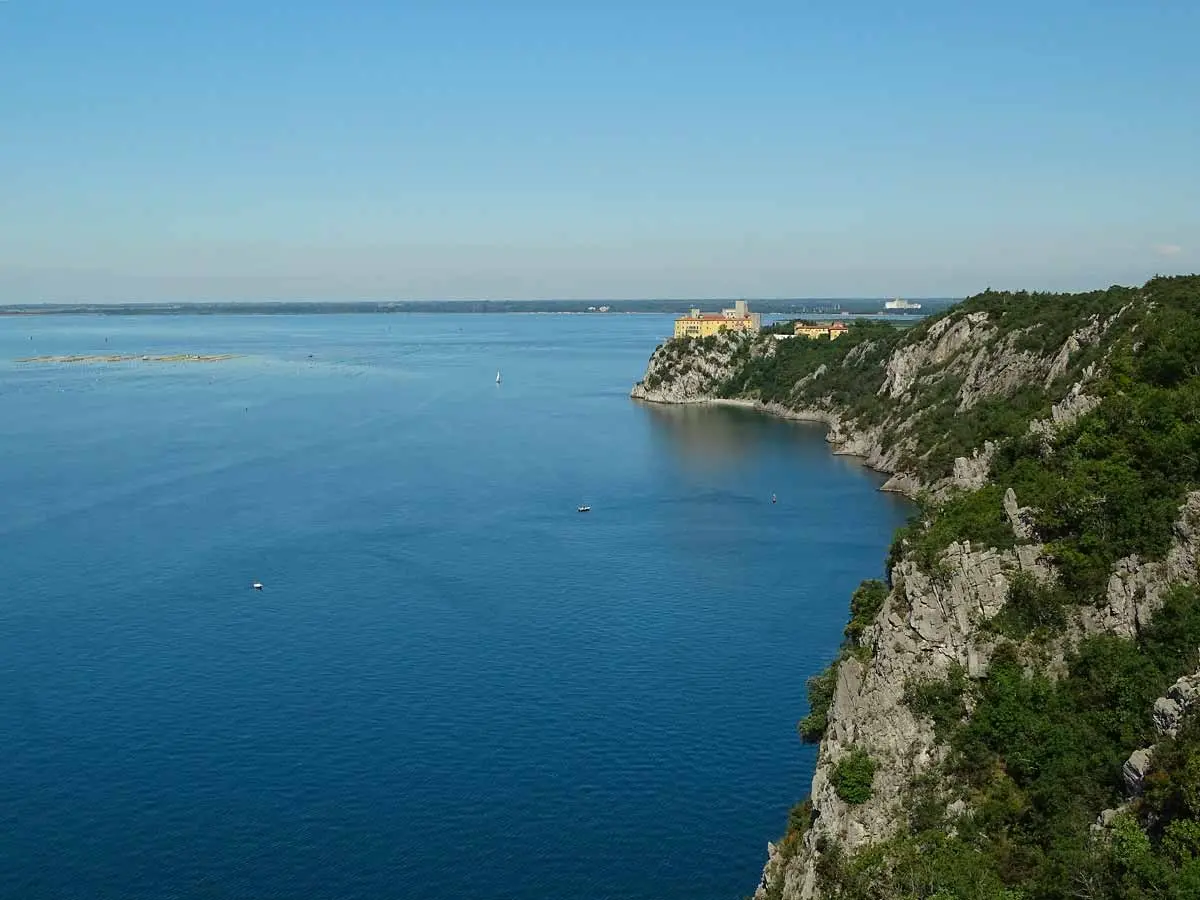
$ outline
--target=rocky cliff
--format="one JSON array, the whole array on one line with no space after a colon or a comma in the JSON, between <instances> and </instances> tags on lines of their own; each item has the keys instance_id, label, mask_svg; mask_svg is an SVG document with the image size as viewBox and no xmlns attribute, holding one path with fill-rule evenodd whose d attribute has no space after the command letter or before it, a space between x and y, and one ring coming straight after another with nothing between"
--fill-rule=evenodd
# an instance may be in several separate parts
<instances>
[{"instance_id":1,"label":"rocky cliff","mask_svg":"<svg viewBox=\"0 0 1200 900\"><path fill-rule=\"evenodd\" d=\"M990 896L1142 896L1143 882L1161 889L1200 880L1200 827L1191 845L1170 830L1200 810L1200 738L1190 728L1200 644L1200 602L1194 594L1200 545L1200 278L1156 279L1141 288L1061 296L985 293L907 331L860 323L833 343L772 334L671 341L657 348L632 397L660 403L736 402L779 415L824 421L835 452L854 453L891 477L885 486L917 498L922 510L892 546L889 580L874 604L853 600L852 615L870 617L850 629L841 657L809 683L812 708L800 731L821 745L808 801L794 811L783 839L772 844L756 898ZM1180 781L1195 750L1197 808L1144 791L1143 784ZM1136 833L1158 869L1135 872L1121 850Z\"/></svg>"},{"instance_id":2,"label":"rocky cliff","mask_svg":"<svg viewBox=\"0 0 1200 900\"><path fill-rule=\"evenodd\" d=\"M941 435L935 430L973 410L1006 403L1029 404L1032 386L1038 386L1044 419L1030 416L1028 426L1049 437L1090 409L1095 400L1085 391L1096 376L1095 360L1107 351L1112 328L1130 308L1128 304L1103 317L1095 312L1064 335L1039 335L1037 324L1006 329L995 311L957 309L904 333L887 325L857 324L839 341L811 341L782 334L724 335L698 340L672 340L658 347L630 396L640 400L665 403L733 402L754 405L776 415L827 422L833 451L860 456L875 469L895 475L884 489L910 493L979 487L986 481L992 442L965 440L950 426Z\"/></svg>"}]
</instances>

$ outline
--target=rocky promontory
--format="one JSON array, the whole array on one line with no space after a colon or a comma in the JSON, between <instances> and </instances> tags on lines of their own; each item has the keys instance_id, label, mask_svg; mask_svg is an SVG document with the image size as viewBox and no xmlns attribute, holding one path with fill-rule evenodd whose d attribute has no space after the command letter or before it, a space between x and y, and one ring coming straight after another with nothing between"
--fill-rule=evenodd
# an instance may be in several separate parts
<instances>
[{"instance_id":1,"label":"rocky promontory","mask_svg":"<svg viewBox=\"0 0 1200 900\"><path fill-rule=\"evenodd\" d=\"M807 799L793 810L783 838L771 843L756 899L1183 896L1200 881L1200 838L1188 838L1200 812L1200 774L1200 724L1191 721L1200 657L1200 601L1195 590L1200 541L1200 278L1154 279L1144 286L1072 296L987 292L904 331L879 323L856 323L837 341L792 337L787 329L669 341L657 348L631 396L655 403L735 403L776 415L825 422L833 452L853 454L890 476L885 487L914 497L920 510L891 547L888 582L867 582L854 594L843 652L809 682L810 708L799 732L821 746ZM1130 841L1141 847L1138 867L1129 862Z\"/></svg>"}]
</instances>

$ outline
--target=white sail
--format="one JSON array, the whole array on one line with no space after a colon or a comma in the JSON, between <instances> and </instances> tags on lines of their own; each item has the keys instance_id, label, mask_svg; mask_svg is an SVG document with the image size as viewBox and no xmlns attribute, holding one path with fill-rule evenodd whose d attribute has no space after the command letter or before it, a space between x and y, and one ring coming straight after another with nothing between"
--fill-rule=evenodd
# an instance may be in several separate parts
<instances>
[{"instance_id":1,"label":"white sail","mask_svg":"<svg viewBox=\"0 0 1200 900\"><path fill-rule=\"evenodd\" d=\"M496 374L496 382L497 384L501 383L501 374L499 370L498 370Z\"/></svg>"}]
</instances>

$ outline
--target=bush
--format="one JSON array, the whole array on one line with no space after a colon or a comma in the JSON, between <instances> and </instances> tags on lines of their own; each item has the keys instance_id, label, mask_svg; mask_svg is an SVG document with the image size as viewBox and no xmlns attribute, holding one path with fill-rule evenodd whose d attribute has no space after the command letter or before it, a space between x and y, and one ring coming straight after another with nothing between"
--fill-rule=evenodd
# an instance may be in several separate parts
<instances>
[{"instance_id":1,"label":"bush","mask_svg":"<svg viewBox=\"0 0 1200 900\"><path fill-rule=\"evenodd\" d=\"M866 628L873 624L885 601L889 592L888 587L884 582L877 579L870 579L862 582L852 595L850 607L851 617L844 631L845 640L851 645L858 644Z\"/></svg>"},{"instance_id":2,"label":"bush","mask_svg":"<svg viewBox=\"0 0 1200 900\"><path fill-rule=\"evenodd\" d=\"M942 555L952 542L968 540L979 546L1006 550L1016 544L1015 536L1003 508L1004 487L992 484L973 492L958 492L938 506L927 500L920 501L918 509L906 526L898 531L889 554L889 571L903 556L914 561L927 573L936 573Z\"/></svg>"},{"instance_id":3,"label":"bush","mask_svg":"<svg viewBox=\"0 0 1200 900\"><path fill-rule=\"evenodd\" d=\"M832 773L831 780L837 794L842 800L852 805L859 805L869 800L873 795L873 781L876 770L876 764L866 751L856 747L851 753L839 760Z\"/></svg>"},{"instance_id":4,"label":"bush","mask_svg":"<svg viewBox=\"0 0 1200 900\"><path fill-rule=\"evenodd\" d=\"M1043 584L1026 571L1014 576L1010 584L1005 605L999 614L988 624L999 633L1015 639L1021 639L1035 633L1042 639L1061 631L1066 623L1066 595L1055 585Z\"/></svg>"},{"instance_id":5,"label":"bush","mask_svg":"<svg viewBox=\"0 0 1200 900\"><path fill-rule=\"evenodd\" d=\"M808 679L806 683L810 711L798 724L797 728L803 741L807 743L818 743L824 735L827 727L828 710L832 702L836 687L838 663L835 661L821 673Z\"/></svg>"},{"instance_id":6,"label":"bush","mask_svg":"<svg viewBox=\"0 0 1200 900\"><path fill-rule=\"evenodd\" d=\"M789 813L786 831L778 846L781 855L786 859L793 857L802 845L804 837L813 822L813 809L811 799L806 797L803 801L793 806Z\"/></svg>"},{"instance_id":7,"label":"bush","mask_svg":"<svg viewBox=\"0 0 1200 900\"><path fill-rule=\"evenodd\" d=\"M966 716L965 696L967 688L966 672L961 665L952 664L945 680L933 680L917 682L910 682L905 685L904 700L915 716L930 718L934 725L936 738L940 741L946 741Z\"/></svg>"}]
</instances>

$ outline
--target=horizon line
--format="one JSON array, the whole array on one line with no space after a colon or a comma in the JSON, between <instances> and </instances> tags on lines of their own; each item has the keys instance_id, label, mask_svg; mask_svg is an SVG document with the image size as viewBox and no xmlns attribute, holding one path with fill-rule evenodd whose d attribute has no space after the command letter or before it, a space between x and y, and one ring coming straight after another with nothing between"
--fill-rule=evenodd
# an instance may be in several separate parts
<instances>
[{"instance_id":1,"label":"horizon line","mask_svg":"<svg viewBox=\"0 0 1200 900\"><path fill-rule=\"evenodd\" d=\"M343 300L283 299L257 300L186 300L66 301L48 300L0 303L0 309L43 307L181 306L252 305L371 305L486 303L622 304L637 303L715 303L743 300L748 303L843 302L882 302L895 299L907 299L917 301L958 301L966 296L908 295L904 296L888 294L871 296L795 296L757 297L741 296L696 298L692 297L587 298L580 299L536 298L433 298L390 300L353 299Z\"/></svg>"}]
</instances>

